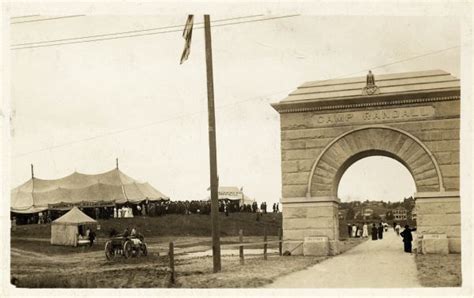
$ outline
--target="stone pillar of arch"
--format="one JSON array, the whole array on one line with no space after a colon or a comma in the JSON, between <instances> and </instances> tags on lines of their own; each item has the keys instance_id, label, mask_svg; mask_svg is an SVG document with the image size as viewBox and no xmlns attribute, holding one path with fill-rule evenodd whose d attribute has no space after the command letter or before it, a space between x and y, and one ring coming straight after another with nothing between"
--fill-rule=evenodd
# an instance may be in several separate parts
<instances>
[{"instance_id":1,"label":"stone pillar of arch","mask_svg":"<svg viewBox=\"0 0 474 298\"><path fill-rule=\"evenodd\" d=\"M339 202L337 191L339 182L346 169L355 162L365 157L380 155L392 158L403 164L411 173L416 186L417 237L424 240L433 234L446 237L450 252L460 252L461 246L459 179L459 163L460 93L459 80L444 71L430 71L383 75L375 75L375 84L368 93L365 77L308 82L300 86L285 99L272 106L280 113L281 129L283 228L284 248L294 254L304 254L304 241L323 237L329 241L326 254L338 254L339 226L338 214Z\"/></svg>"}]
</instances>

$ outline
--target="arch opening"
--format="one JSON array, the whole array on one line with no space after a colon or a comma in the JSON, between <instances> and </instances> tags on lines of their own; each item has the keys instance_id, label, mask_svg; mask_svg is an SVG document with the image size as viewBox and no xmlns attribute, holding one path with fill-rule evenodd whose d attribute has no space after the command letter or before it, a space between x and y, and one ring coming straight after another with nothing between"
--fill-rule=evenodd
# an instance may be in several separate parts
<instances>
[{"instance_id":1,"label":"arch opening","mask_svg":"<svg viewBox=\"0 0 474 298\"><path fill-rule=\"evenodd\" d=\"M335 188L337 192L337 197L343 202L358 200L363 201L379 201L390 202L401 201L405 198L413 196L416 191L416 185L412 174L407 166L397 158L386 154L367 152L356 157L341 168L335 183Z\"/></svg>"},{"instance_id":2,"label":"arch opening","mask_svg":"<svg viewBox=\"0 0 474 298\"><path fill-rule=\"evenodd\" d=\"M380 155L394 159L403 164L409 171L415 180L416 190L420 192L441 191L444 189L441 175L435 158L422 142L412 135L399 129L382 126L371 126L355 129L345 133L336 138L324 148L313 164L309 178L307 196L310 197L337 197L337 186L342 175L349 166L358 160L365 157L376 155Z\"/></svg>"},{"instance_id":3,"label":"arch opening","mask_svg":"<svg viewBox=\"0 0 474 298\"><path fill-rule=\"evenodd\" d=\"M399 196L411 196L417 191L414 176L408 165L402 159L390 152L379 150L368 150L357 154L345 161L339 169L335 177L333 188L337 197L343 201L350 187L354 192L363 192L366 187L370 188L381 189L383 185L386 188L396 189L396 183L386 183L394 180L387 180L398 175L399 181L399 185L403 188L404 185L408 184L407 192L399 192ZM370 198L384 200L383 195L372 192ZM363 188L356 188L357 185ZM403 197L398 198L403 200Z\"/></svg>"}]
</instances>

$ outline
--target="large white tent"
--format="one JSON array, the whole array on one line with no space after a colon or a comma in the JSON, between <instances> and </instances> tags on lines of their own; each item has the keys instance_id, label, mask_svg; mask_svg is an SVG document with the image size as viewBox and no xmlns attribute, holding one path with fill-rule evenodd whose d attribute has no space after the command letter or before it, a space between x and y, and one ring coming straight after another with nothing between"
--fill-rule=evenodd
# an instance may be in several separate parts
<instances>
[{"instance_id":1,"label":"large white tent","mask_svg":"<svg viewBox=\"0 0 474 298\"><path fill-rule=\"evenodd\" d=\"M79 228L80 226L93 225L98 223L95 220L85 214L80 210L76 207L75 207L61 217L52 222L51 227L51 244L56 245L73 246L77 246L78 242Z\"/></svg>"},{"instance_id":2,"label":"large white tent","mask_svg":"<svg viewBox=\"0 0 474 298\"><path fill-rule=\"evenodd\" d=\"M60 206L66 207L62 209L69 209L73 206L91 207L98 206L110 206L115 204L134 203L138 203L145 200L153 201L164 200L169 200L169 198L146 182L141 183L126 175L117 168L104 173L93 175L89 175L76 172L68 176L59 179L51 180L46 180L33 177L23 184L17 187L11 191L11 211L17 213L34 213Z\"/></svg>"}]
</instances>

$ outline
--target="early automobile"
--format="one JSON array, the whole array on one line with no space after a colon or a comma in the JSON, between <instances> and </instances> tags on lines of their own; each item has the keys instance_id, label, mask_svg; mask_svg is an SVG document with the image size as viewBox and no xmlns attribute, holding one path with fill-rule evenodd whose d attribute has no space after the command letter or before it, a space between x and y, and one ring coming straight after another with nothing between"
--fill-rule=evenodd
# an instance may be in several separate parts
<instances>
[{"instance_id":1,"label":"early automobile","mask_svg":"<svg viewBox=\"0 0 474 298\"><path fill-rule=\"evenodd\" d=\"M116 236L107 241L105 245L105 253L107 260L111 260L120 255L126 258L140 256L140 255L147 256L147 246L142 235L137 236Z\"/></svg>"}]
</instances>

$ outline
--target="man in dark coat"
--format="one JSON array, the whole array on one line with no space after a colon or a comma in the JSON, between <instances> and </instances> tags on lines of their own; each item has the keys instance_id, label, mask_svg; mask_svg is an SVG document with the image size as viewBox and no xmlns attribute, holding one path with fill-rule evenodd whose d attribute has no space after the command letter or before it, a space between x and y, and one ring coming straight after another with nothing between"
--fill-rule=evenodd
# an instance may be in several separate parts
<instances>
[{"instance_id":1,"label":"man in dark coat","mask_svg":"<svg viewBox=\"0 0 474 298\"><path fill-rule=\"evenodd\" d=\"M90 230L89 234L90 246L92 246L95 239L96 239L96 235L94 231L92 230Z\"/></svg>"},{"instance_id":2,"label":"man in dark coat","mask_svg":"<svg viewBox=\"0 0 474 298\"><path fill-rule=\"evenodd\" d=\"M372 240L376 240L378 239L377 236L377 228L375 224L375 222L372 226L371 232Z\"/></svg>"},{"instance_id":3,"label":"man in dark coat","mask_svg":"<svg viewBox=\"0 0 474 298\"><path fill-rule=\"evenodd\" d=\"M379 239L383 239L383 236L384 228L382 223L380 223L378 227L378 237Z\"/></svg>"},{"instance_id":4,"label":"man in dark coat","mask_svg":"<svg viewBox=\"0 0 474 298\"><path fill-rule=\"evenodd\" d=\"M412 231L416 231L416 229L412 229L407 225L405 225L405 229L399 235L403 237L404 247L404 251L408 253L411 253L412 251L412 244L413 238L411 233Z\"/></svg>"}]
</instances>

